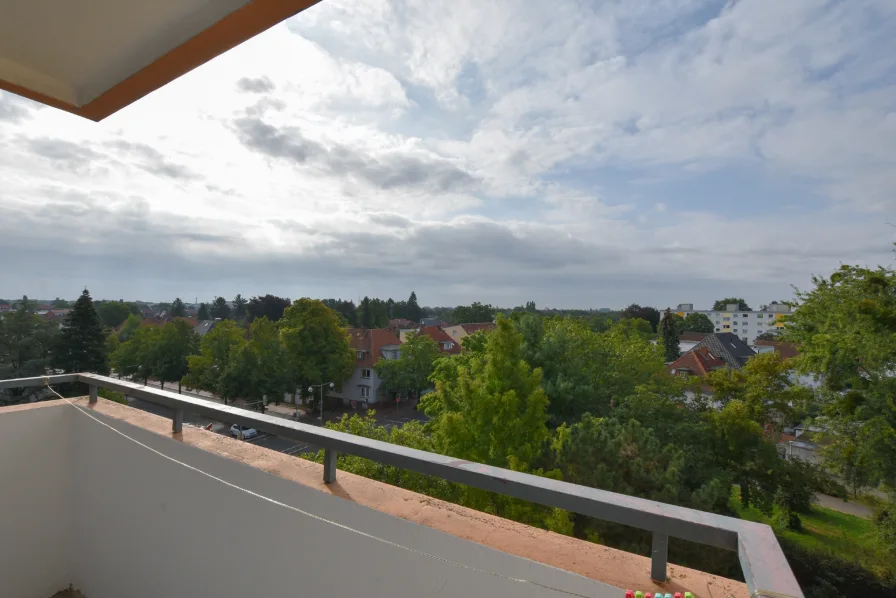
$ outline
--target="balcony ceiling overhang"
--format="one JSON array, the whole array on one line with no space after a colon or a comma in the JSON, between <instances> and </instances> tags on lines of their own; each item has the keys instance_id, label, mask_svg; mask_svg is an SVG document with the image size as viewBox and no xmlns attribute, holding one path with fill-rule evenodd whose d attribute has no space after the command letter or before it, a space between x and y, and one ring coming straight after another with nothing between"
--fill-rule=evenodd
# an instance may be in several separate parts
<instances>
[{"instance_id":1,"label":"balcony ceiling overhang","mask_svg":"<svg viewBox=\"0 0 896 598\"><path fill-rule=\"evenodd\" d=\"M0 0L0 88L95 121L99 121L222 53L319 1L306 0Z\"/></svg>"}]
</instances>

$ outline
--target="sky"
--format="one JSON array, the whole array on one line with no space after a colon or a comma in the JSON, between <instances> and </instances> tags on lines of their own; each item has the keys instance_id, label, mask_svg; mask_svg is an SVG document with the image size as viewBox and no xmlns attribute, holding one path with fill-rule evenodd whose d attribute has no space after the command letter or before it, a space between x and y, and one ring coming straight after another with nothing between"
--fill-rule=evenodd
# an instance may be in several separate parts
<instances>
[{"instance_id":1,"label":"sky","mask_svg":"<svg viewBox=\"0 0 896 598\"><path fill-rule=\"evenodd\" d=\"M96 124L0 90L0 297L75 298L86 285L95 298L153 301L260 295L405 299L413 289L424 306L484 303L562 308L621 307L633 302L662 308L686 302L705 309L720 297L739 296L756 305L794 297L792 287L809 288L812 275L827 275L841 264L893 265L896 215L896 3L891 0L634 0L602 1L473 0L325 0Z\"/></svg>"}]
</instances>

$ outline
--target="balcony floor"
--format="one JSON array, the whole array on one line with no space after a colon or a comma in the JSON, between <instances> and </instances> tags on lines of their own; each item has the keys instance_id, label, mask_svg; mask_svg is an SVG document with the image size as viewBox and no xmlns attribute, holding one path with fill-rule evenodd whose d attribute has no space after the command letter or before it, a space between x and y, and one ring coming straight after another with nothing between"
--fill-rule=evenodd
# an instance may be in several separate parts
<instances>
[{"instance_id":1,"label":"balcony floor","mask_svg":"<svg viewBox=\"0 0 896 598\"><path fill-rule=\"evenodd\" d=\"M336 483L323 485L321 465L189 426L180 434L171 434L171 420L103 400L90 409L97 417L156 449L257 492L402 545L512 577L519 577L588 596L620 598L622 588L669 592L690 590L699 598L722 597L746 598L748 594L744 584L671 564L669 581L657 585L649 580L649 559L508 521L340 471ZM233 535L222 534L218 528L229 526L228 495L233 492L216 484L199 512L196 504L178 503L178 496L190 497L195 473L169 462L156 472L160 458L110 431L62 402L48 402L0 410L0 429L14 423L7 416L19 411L61 410L72 422L73 453L86 454L86 493L98 512L132 519L135 513L163 511L152 533L135 527L130 534L149 534L155 547L164 549L156 535L199 528L212 545L231 542ZM329 550L335 558L355 558L357 565L342 565L334 570L327 559L307 569L316 576L331 575L336 586L371 566L369 574L378 578L392 571L406 582L394 586L394 580L376 579L377 583L400 590L389 595L411 595L442 590L426 585L434 578L445 579L444 595L541 596L562 595L531 584L522 584L466 570L356 536ZM246 548L269 554L260 564L275 577L300 575L298 564L321 556L308 548L326 534L341 535L331 527L301 523L292 536L283 536L292 519L302 519L246 496L236 498L240 511L248 519L253 538ZM170 477L170 485L147 499L143 490L111 501L99 488L110 488L132 469L150 486ZM117 554L101 545L85 553L114 561ZM192 536L178 538L176 548L200 549ZM105 598L110 594L77 584L92 598ZM182 511L189 519L172 527L168 520ZM233 570L213 562L210 569L231 576ZM232 546L237 563L243 550ZM235 529L246 524L233 518ZM77 562L87 566L90 555ZM198 594L173 592L165 596ZM114 473L128 463L128 471ZM109 542L121 541L117 536L109 536ZM284 550L296 558L284 559ZM307 586L307 596L317 593ZM86 408L86 399L77 403Z\"/></svg>"}]
</instances>

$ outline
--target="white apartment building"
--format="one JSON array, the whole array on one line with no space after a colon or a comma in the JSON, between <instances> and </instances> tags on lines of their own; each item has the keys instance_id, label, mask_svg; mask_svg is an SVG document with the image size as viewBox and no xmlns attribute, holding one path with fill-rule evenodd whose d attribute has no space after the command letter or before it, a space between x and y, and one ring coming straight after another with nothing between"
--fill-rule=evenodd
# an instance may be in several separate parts
<instances>
[{"instance_id":1,"label":"white apartment building","mask_svg":"<svg viewBox=\"0 0 896 598\"><path fill-rule=\"evenodd\" d=\"M766 310L758 311L739 311L739 304L728 304L724 311L708 310L695 310L693 304L687 303L678 305L675 311L681 318L693 313L700 313L706 315L715 326L715 332L725 332L735 334L750 346L754 345L757 336L766 332L782 328L784 324L783 317L791 312L790 307L784 304L774 303L770 304Z\"/></svg>"}]
</instances>

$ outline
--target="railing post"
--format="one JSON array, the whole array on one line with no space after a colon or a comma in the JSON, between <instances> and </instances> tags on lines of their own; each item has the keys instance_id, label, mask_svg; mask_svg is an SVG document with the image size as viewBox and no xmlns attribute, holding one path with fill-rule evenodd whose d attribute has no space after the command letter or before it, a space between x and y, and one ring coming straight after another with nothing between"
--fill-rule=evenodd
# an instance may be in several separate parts
<instances>
[{"instance_id":1,"label":"railing post","mask_svg":"<svg viewBox=\"0 0 896 598\"><path fill-rule=\"evenodd\" d=\"M665 581L667 578L667 566L668 546L669 536L663 533L653 532L652 537L651 579L655 581Z\"/></svg>"},{"instance_id":2,"label":"railing post","mask_svg":"<svg viewBox=\"0 0 896 598\"><path fill-rule=\"evenodd\" d=\"M97 385L89 385L89 404L93 404L97 403L98 397L98 389Z\"/></svg>"},{"instance_id":3,"label":"railing post","mask_svg":"<svg viewBox=\"0 0 896 598\"><path fill-rule=\"evenodd\" d=\"M324 483L333 483L336 479L337 451L326 447L324 458Z\"/></svg>"},{"instance_id":4,"label":"railing post","mask_svg":"<svg viewBox=\"0 0 896 598\"><path fill-rule=\"evenodd\" d=\"M172 429L173 433L181 433L182 431L184 415L184 410L182 409L175 408L173 413L172 422Z\"/></svg>"}]
</instances>

